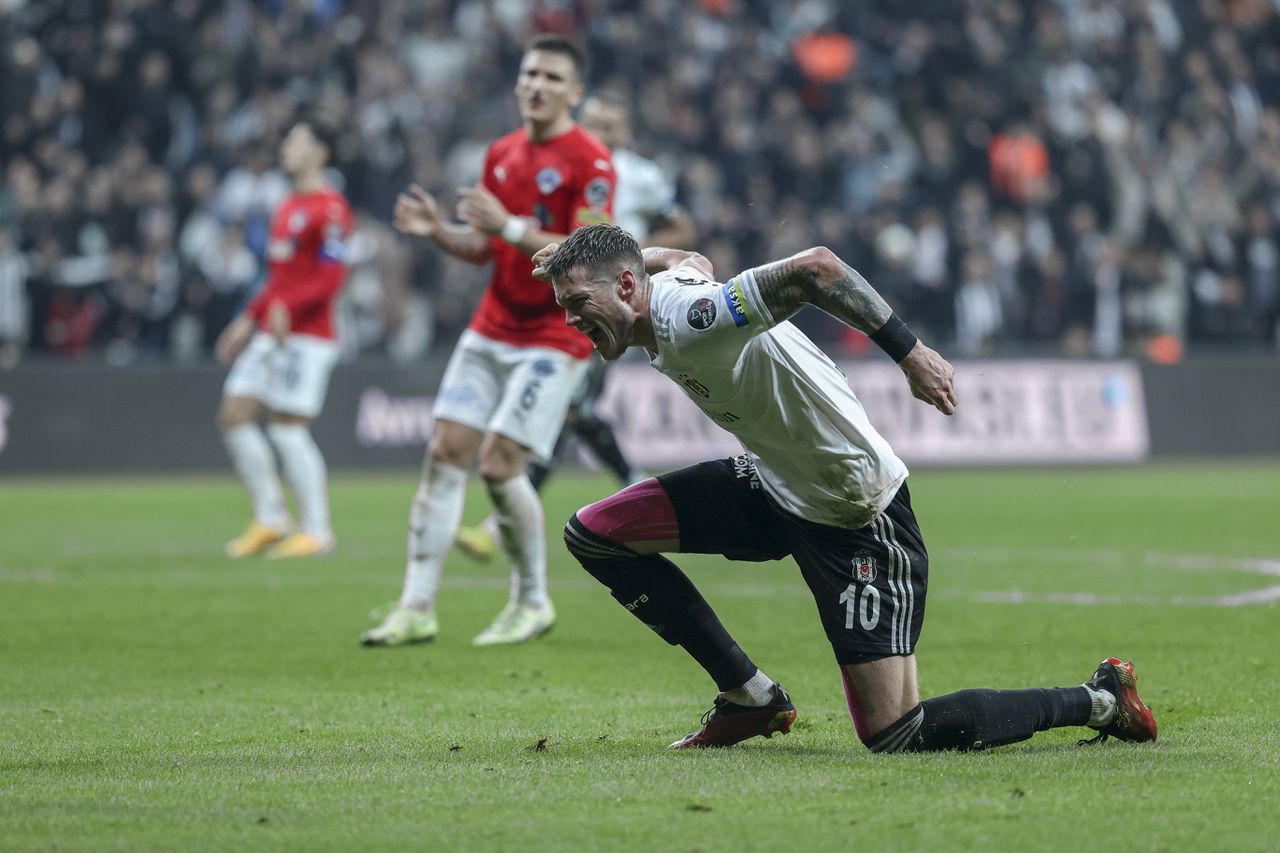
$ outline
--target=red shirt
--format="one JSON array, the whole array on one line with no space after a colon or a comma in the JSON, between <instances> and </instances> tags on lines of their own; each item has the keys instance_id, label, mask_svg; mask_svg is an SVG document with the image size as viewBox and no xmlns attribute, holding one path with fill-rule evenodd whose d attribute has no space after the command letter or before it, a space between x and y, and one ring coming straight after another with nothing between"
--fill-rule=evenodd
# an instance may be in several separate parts
<instances>
[{"instance_id":1,"label":"red shirt","mask_svg":"<svg viewBox=\"0 0 1280 853\"><path fill-rule=\"evenodd\" d=\"M610 221L615 180L609 149L577 126L563 135L539 143L529 141L523 128L499 139L490 148L486 156L482 184L498 198L510 214L535 218L542 230L567 235L581 225ZM472 330L491 339L525 347L544 346L561 350L579 358L587 358L593 347L588 337L565 325L565 313L556 303L550 286L533 278L530 256L498 237L492 239L494 265L491 280L470 325Z\"/></svg>"},{"instance_id":2,"label":"red shirt","mask_svg":"<svg viewBox=\"0 0 1280 853\"><path fill-rule=\"evenodd\" d=\"M267 283L251 303L248 310L261 328L266 329L268 308L272 302L281 301L291 314L291 332L331 339L335 337L333 326L333 305L346 277L346 240L353 228L353 215L344 197L331 187L311 193L292 195L283 202L272 220L267 250L269 271Z\"/></svg>"}]
</instances>

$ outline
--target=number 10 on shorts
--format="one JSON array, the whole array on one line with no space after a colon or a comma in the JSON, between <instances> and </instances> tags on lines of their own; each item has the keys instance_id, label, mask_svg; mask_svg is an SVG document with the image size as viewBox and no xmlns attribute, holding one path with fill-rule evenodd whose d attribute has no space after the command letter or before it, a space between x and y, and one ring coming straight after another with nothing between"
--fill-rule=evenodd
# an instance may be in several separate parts
<instances>
[{"instance_id":1,"label":"number 10 on shorts","mask_svg":"<svg viewBox=\"0 0 1280 853\"><path fill-rule=\"evenodd\" d=\"M860 596L857 585L851 582L839 598L839 602L846 605L846 629L854 629L855 618L859 621L861 628L867 631L873 631L878 624L880 613L880 594L877 588L869 584L862 587Z\"/></svg>"}]
</instances>

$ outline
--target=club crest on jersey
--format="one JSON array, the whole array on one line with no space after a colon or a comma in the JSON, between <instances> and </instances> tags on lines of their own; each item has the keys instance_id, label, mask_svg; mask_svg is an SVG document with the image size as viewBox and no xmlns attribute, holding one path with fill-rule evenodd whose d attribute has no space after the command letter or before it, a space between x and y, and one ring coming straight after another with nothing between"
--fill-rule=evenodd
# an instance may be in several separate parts
<instances>
[{"instance_id":1,"label":"club crest on jersey","mask_svg":"<svg viewBox=\"0 0 1280 853\"><path fill-rule=\"evenodd\" d=\"M295 211L289 217L287 225L290 232L296 233L302 230L305 226L307 222L307 216L305 212L301 211Z\"/></svg>"},{"instance_id":2,"label":"club crest on jersey","mask_svg":"<svg viewBox=\"0 0 1280 853\"><path fill-rule=\"evenodd\" d=\"M746 301L736 279L732 279L722 287L722 293L735 326L741 327L749 324L749 317L746 306Z\"/></svg>"},{"instance_id":3,"label":"club crest on jersey","mask_svg":"<svg viewBox=\"0 0 1280 853\"><path fill-rule=\"evenodd\" d=\"M499 183L504 183L508 173L507 167L500 165L494 167L494 175Z\"/></svg>"},{"instance_id":4,"label":"club crest on jersey","mask_svg":"<svg viewBox=\"0 0 1280 853\"><path fill-rule=\"evenodd\" d=\"M602 177L597 177L589 182L586 186L584 192L584 196L588 203L595 208L603 208L607 204L612 186L609 180Z\"/></svg>"},{"instance_id":5,"label":"club crest on jersey","mask_svg":"<svg viewBox=\"0 0 1280 853\"><path fill-rule=\"evenodd\" d=\"M688 310L687 321L690 327L696 330L704 330L708 328L714 323L717 312L716 304L712 299L704 297L695 301Z\"/></svg>"},{"instance_id":6,"label":"club crest on jersey","mask_svg":"<svg viewBox=\"0 0 1280 853\"><path fill-rule=\"evenodd\" d=\"M853 578L855 581L866 584L874 582L877 576L877 572L874 559L871 555L861 555L853 558L851 562L852 566Z\"/></svg>"},{"instance_id":7,"label":"club crest on jersey","mask_svg":"<svg viewBox=\"0 0 1280 853\"><path fill-rule=\"evenodd\" d=\"M552 193L563 184L563 177L559 171L552 167L546 167L539 171L535 178L535 183L542 194L546 195Z\"/></svg>"}]
</instances>

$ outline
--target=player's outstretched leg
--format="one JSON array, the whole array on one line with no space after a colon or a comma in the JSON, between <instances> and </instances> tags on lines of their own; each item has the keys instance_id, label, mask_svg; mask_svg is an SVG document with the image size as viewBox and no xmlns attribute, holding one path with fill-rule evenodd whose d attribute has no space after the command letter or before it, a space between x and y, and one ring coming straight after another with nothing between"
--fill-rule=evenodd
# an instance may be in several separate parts
<instances>
[{"instance_id":1,"label":"player's outstretched leg","mask_svg":"<svg viewBox=\"0 0 1280 853\"><path fill-rule=\"evenodd\" d=\"M331 528L327 490L327 471L324 459L309 430L308 421L301 419L281 419L277 416L268 427L268 433L280 456L285 474L297 501L300 529L274 546L268 555L272 559L295 558L325 555L333 550L335 542Z\"/></svg>"},{"instance_id":2,"label":"player's outstretched leg","mask_svg":"<svg viewBox=\"0 0 1280 853\"><path fill-rule=\"evenodd\" d=\"M910 683L914 684L914 658L897 658L877 673L871 663L843 667L846 693L858 735L869 749L876 753L979 750L1026 740L1037 732L1065 726L1086 726L1120 739L1136 741L1155 740L1156 728L1154 717L1138 697L1132 665L1111 658L1103 662L1090 681L1078 687L1013 690L970 689L918 702L891 721L886 721L902 708L883 698L900 692L880 676L889 674L898 661L912 670Z\"/></svg>"},{"instance_id":3,"label":"player's outstretched leg","mask_svg":"<svg viewBox=\"0 0 1280 853\"><path fill-rule=\"evenodd\" d=\"M682 648L702 666L721 691L700 729L671 745L675 748L728 746L754 736L788 732L797 714L786 692L761 671L731 637L707 602L679 568L656 551L676 549L679 537L674 510L660 483L650 479L580 511L571 518L563 533L568 550L626 609L668 643Z\"/></svg>"},{"instance_id":4,"label":"player's outstretched leg","mask_svg":"<svg viewBox=\"0 0 1280 853\"><path fill-rule=\"evenodd\" d=\"M219 414L219 424L228 453L238 474L251 498L254 519L244 533L227 543L226 552L229 557L238 558L260 553L288 535L290 521L270 444L256 420L262 407L256 400L242 397L224 398Z\"/></svg>"}]
</instances>

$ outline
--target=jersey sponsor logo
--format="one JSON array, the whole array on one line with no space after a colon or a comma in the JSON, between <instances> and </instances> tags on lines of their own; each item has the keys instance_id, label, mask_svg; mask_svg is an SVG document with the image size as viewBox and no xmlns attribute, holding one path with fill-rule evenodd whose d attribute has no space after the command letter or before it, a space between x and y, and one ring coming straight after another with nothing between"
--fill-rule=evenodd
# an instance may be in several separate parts
<instances>
[{"instance_id":1,"label":"jersey sponsor logo","mask_svg":"<svg viewBox=\"0 0 1280 853\"><path fill-rule=\"evenodd\" d=\"M710 398L711 394L709 390L704 385L694 378L686 374L679 374L679 380L687 389L700 396L706 398Z\"/></svg>"},{"instance_id":2,"label":"jersey sponsor logo","mask_svg":"<svg viewBox=\"0 0 1280 853\"><path fill-rule=\"evenodd\" d=\"M563 184L564 180L562 175L558 170L553 167L545 167L536 174L535 182L540 192L545 195L552 193Z\"/></svg>"},{"instance_id":3,"label":"jersey sponsor logo","mask_svg":"<svg viewBox=\"0 0 1280 853\"><path fill-rule=\"evenodd\" d=\"M604 208L609 200L613 184L607 179L602 177L596 177L587 184L584 190L584 197L590 206L597 208Z\"/></svg>"},{"instance_id":4,"label":"jersey sponsor logo","mask_svg":"<svg viewBox=\"0 0 1280 853\"><path fill-rule=\"evenodd\" d=\"M597 169L603 171L610 171L612 167L608 160L600 158L595 160L593 165Z\"/></svg>"},{"instance_id":5,"label":"jersey sponsor logo","mask_svg":"<svg viewBox=\"0 0 1280 853\"><path fill-rule=\"evenodd\" d=\"M706 330L714 323L717 313L717 308L715 303L712 299L704 297L695 301L688 310L687 319L688 325L695 330Z\"/></svg>"},{"instance_id":6,"label":"jersey sponsor logo","mask_svg":"<svg viewBox=\"0 0 1280 853\"><path fill-rule=\"evenodd\" d=\"M532 369L536 376L545 377L552 375L555 371L555 363L549 359L536 359L532 365Z\"/></svg>"},{"instance_id":7,"label":"jersey sponsor logo","mask_svg":"<svg viewBox=\"0 0 1280 853\"><path fill-rule=\"evenodd\" d=\"M674 276L673 280L682 286L696 286L709 284L708 280L692 277Z\"/></svg>"},{"instance_id":8,"label":"jersey sponsor logo","mask_svg":"<svg viewBox=\"0 0 1280 853\"><path fill-rule=\"evenodd\" d=\"M607 213L600 209L589 207L583 207L576 211L575 218L579 225L606 224L610 223L610 218Z\"/></svg>"},{"instance_id":9,"label":"jersey sponsor logo","mask_svg":"<svg viewBox=\"0 0 1280 853\"><path fill-rule=\"evenodd\" d=\"M874 557L870 555L861 555L853 557L851 562L853 577L855 581L865 584L871 583L875 581L877 574Z\"/></svg>"},{"instance_id":10,"label":"jersey sponsor logo","mask_svg":"<svg viewBox=\"0 0 1280 853\"><path fill-rule=\"evenodd\" d=\"M732 279L722 287L722 292L735 326L740 327L747 325L750 321L746 305L746 299L739 286L736 279Z\"/></svg>"},{"instance_id":11,"label":"jersey sponsor logo","mask_svg":"<svg viewBox=\"0 0 1280 853\"><path fill-rule=\"evenodd\" d=\"M749 482L749 489L756 490L760 488L759 475L749 456L745 454L740 454L732 459L735 473L735 479L747 479Z\"/></svg>"},{"instance_id":12,"label":"jersey sponsor logo","mask_svg":"<svg viewBox=\"0 0 1280 853\"><path fill-rule=\"evenodd\" d=\"M288 231L295 233L300 232L307 225L307 214L303 211L295 211L290 216L287 223Z\"/></svg>"},{"instance_id":13,"label":"jersey sponsor logo","mask_svg":"<svg viewBox=\"0 0 1280 853\"><path fill-rule=\"evenodd\" d=\"M269 241L267 248L267 255L270 260L276 262L282 262L290 260L294 255L296 247L295 241L291 239L274 239Z\"/></svg>"}]
</instances>

